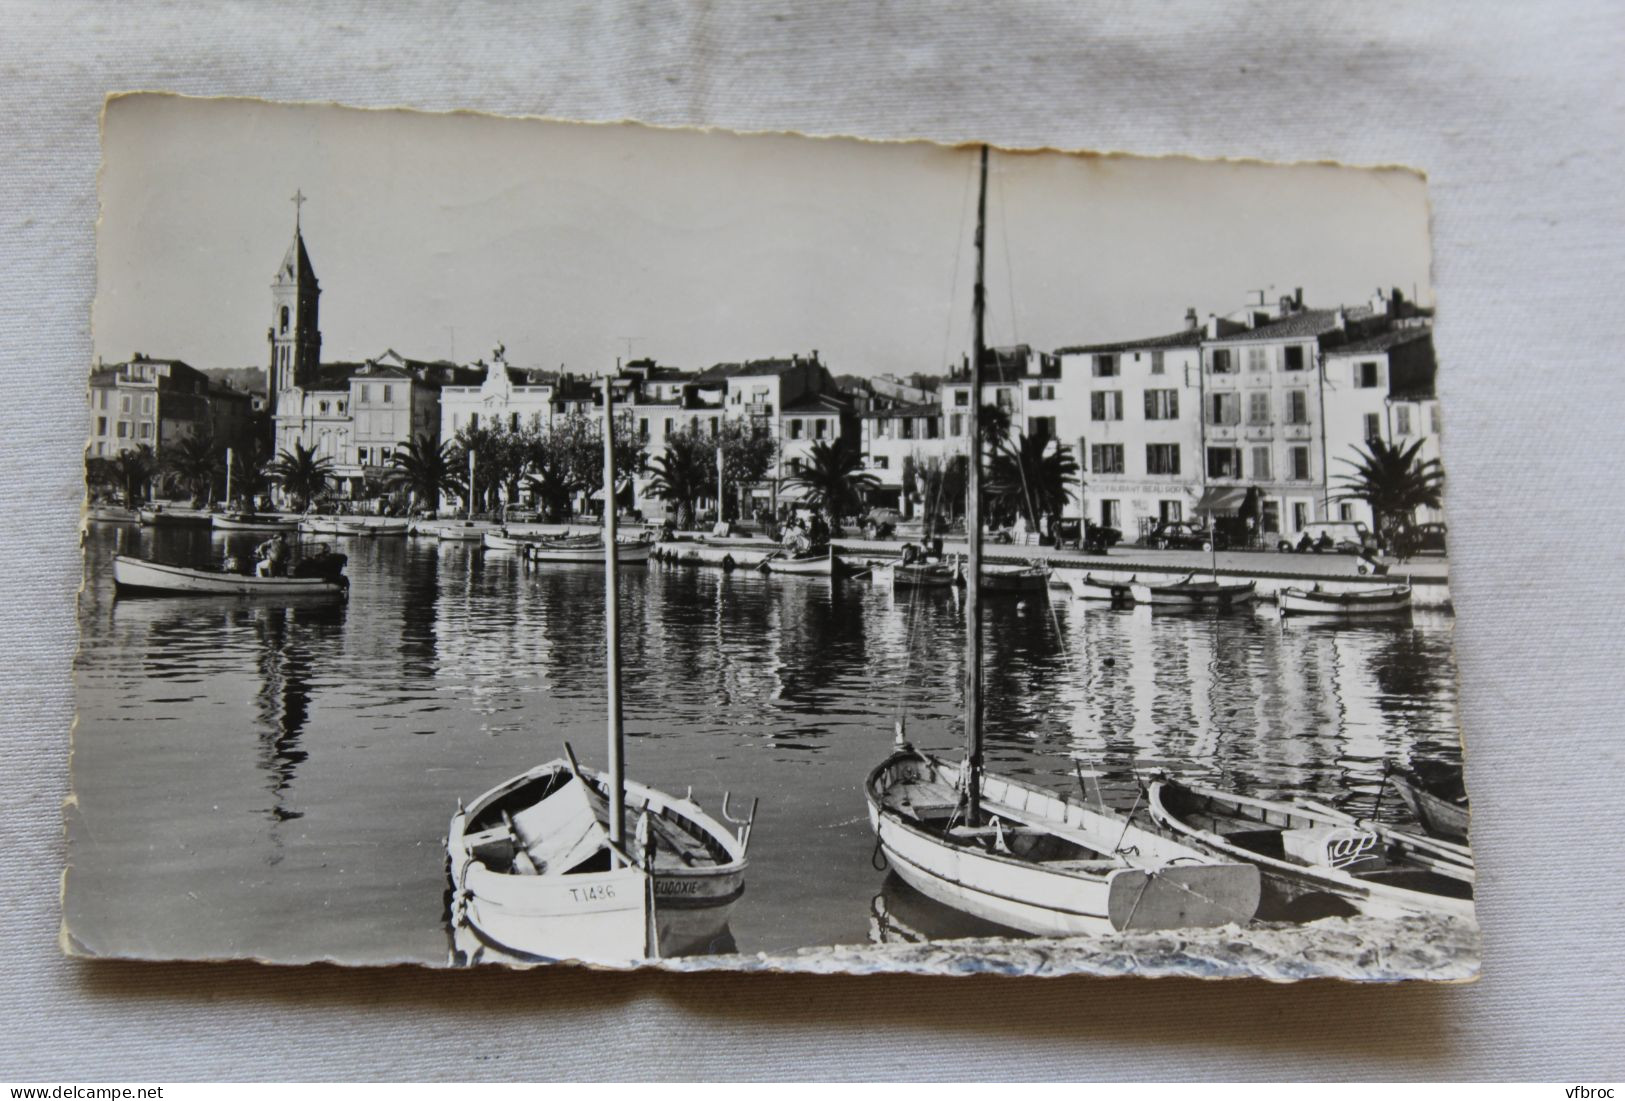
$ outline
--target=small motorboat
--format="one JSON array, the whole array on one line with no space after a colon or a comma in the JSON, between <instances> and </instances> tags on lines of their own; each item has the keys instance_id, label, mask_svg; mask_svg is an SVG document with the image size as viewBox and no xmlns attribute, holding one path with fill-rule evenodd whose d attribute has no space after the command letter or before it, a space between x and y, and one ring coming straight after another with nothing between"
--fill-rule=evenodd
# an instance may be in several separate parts
<instances>
[{"instance_id":1,"label":"small motorboat","mask_svg":"<svg viewBox=\"0 0 1625 1101\"><path fill-rule=\"evenodd\" d=\"M1048 591L1051 569L1046 565L1037 564L1025 565L1010 565L988 564L982 567L980 574L980 591L987 595L1019 595Z\"/></svg>"},{"instance_id":2,"label":"small motorboat","mask_svg":"<svg viewBox=\"0 0 1625 1101\"><path fill-rule=\"evenodd\" d=\"M93 505L86 508L86 519L92 523L129 524L139 523L138 513L134 510L117 506L101 505Z\"/></svg>"},{"instance_id":3,"label":"small motorboat","mask_svg":"<svg viewBox=\"0 0 1625 1101\"><path fill-rule=\"evenodd\" d=\"M1097 808L1002 775L983 774L979 798L983 822L972 829L963 823L962 765L923 754L905 744L872 771L866 785L869 816L880 846L899 877L924 895L955 909L1007 927L1038 935L1061 936L1244 924L1253 918L1260 900L1260 869L1234 857L1214 857L1140 826L1104 806Z\"/></svg>"},{"instance_id":4,"label":"small motorboat","mask_svg":"<svg viewBox=\"0 0 1625 1101\"><path fill-rule=\"evenodd\" d=\"M523 552L527 560L535 564L583 564L603 566L605 557L602 537L597 535L529 543ZM653 543L645 539L616 541L616 561L623 565L637 565L646 564L654 547Z\"/></svg>"},{"instance_id":5,"label":"small motorboat","mask_svg":"<svg viewBox=\"0 0 1625 1101\"><path fill-rule=\"evenodd\" d=\"M606 894L597 878L615 873L608 834L609 798L607 778L566 758L545 763L490 790L453 815L446 844L454 893L451 918L466 960L474 963L493 949L501 958L534 961L568 959L603 960L606 946L642 943L635 917L624 907L626 887L613 883ZM725 931L732 908L743 893L751 821L743 820L737 835L694 803L629 779L624 781L628 842L622 855L630 869L649 869L653 883L654 939L640 954L649 959L704 951Z\"/></svg>"},{"instance_id":6,"label":"small motorboat","mask_svg":"<svg viewBox=\"0 0 1625 1101\"><path fill-rule=\"evenodd\" d=\"M385 537L404 536L408 534L410 521L404 518L390 517L366 517L356 519L364 524L375 537Z\"/></svg>"},{"instance_id":7,"label":"small motorboat","mask_svg":"<svg viewBox=\"0 0 1625 1101\"><path fill-rule=\"evenodd\" d=\"M296 518L265 514L245 512L226 512L213 515L212 524L216 530L227 531L268 532L285 532L297 530L300 526L300 520Z\"/></svg>"},{"instance_id":8,"label":"small motorboat","mask_svg":"<svg viewBox=\"0 0 1625 1101\"><path fill-rule=\"evenodd\" d=\"M169 509L161 506L139 509L137 515L139 523L144 526L206 528L211 525L211 514L203 512Z\"/></svg>"},{"instance_id":9,"label":"small motorboat","mask_svg":"<svg viewBox=\"0 0 1625 1101\"><path fill-rule=\"evenodd\" d=\"M1403 771L1388 776L1402 800L1427 831L1434 836L1464 842L1468 835L1470 809L1459 768L1440 770L1441 776L1425 778L1416 771Z\"/></svg>"},{"instance_id":10,"label":"small motorboat","mask_svg":"<svg viewBox=\"0 0 1625 1101\"><path fill-rule=\"evenodd\" d=\"M483 538L483 547L487 550L522 554L528 546L541 544L547 542L546 537L536 534L510 534L505 529L485 531Z\"/></svg>"},{"instance_id":11,"label":"small motorboat","mask_svg":"<svg viewBox=\"0 0 1625 1101\"><path fill-rule=\"evenodd\" d=\"M1473 918L1474 871L1465 849L1348 816L1316 804L1257 799L1159 777L1150 784L1148 799L1152 817L1172 838L1216 857L1257 863L1264 877L1268 915L1290 919L1356 912L1390 918L1418 914Z\"/></svg>"},{"instance_id":12,"label":"small motorboat","mask_svg":"<svg viewBox=\"0 0 1625 1101\"><path fill-rule=\"evenodd\" d=\"M1213 581L1198 581L1193 573L1178 582L1160 583L1131 582L1129 588L1133 601L1139 604L1225 609L1250 604L1256 597L1256 582L1234 583L1230 584Z\"/></svg>"},{"instance_id":13,"label":"small motorboat","mask_svg":"<svg viewBox=\"0 0 1625 1101\"><path fill-rule=\"evenodd\" d=\"M891 574L891 583L894 591L925 589L950 590L958 585L960 572L957 564L944 562L917 562L905 563L899 562L885 569Z\"/></svg>"},{"instance_id":14,"label":"small motorboat","mask_svg":"<svg viewBox=\"0 0 1625 1101\"><path fill-rule=\"evenodd\" d=\"M1342 592L1323 591L1318 584L1311 589L1285 588L1277 595L1281 615L1312 615L1349 617L1395 615L1410 611L1412 593L1409 585L1372 587Z\"/></svg>"},{"instance_id":15,"label":"small motorboat","mask_svg":"<svg viewBox=\"0 0 1625 1101\"><path fill-rule=\"evenodd\" d=\"M795 555L770 555L758 565L763 572L778 574L814 576L833 576L838 570L838 561L831 546L826 545Z\"/></svg>"},{"instance_id":16,"label":"small motorboat","mask_svg":"<svg viewBox=\"0 0 1625 1101\"><path fill-rule=\"evenodd\" d=\"M1081 576L1073 575L1066 579L1075 598L1083 600L1097 600L1115 603L1131 603L1133 599L1130 587L1136 578L1132 577L1127 581L1106 579L1097 577L1090 572Z\"/></svg>"},{"instance_id":17,"label":"small motorboat","mask_svg":"<svg viewBox=\"0 0 1625 1101\"><path fill-rule=\"evenodd\" d=\"M346 596L349 582L342 572L347 558L341 554L306 555L295 563L284 576L267 576L216 569L183 566L122 555L113 558L114 591L119 595L147 594L173 596Z\"/></svg>"},{"instance_id":18,"label":"small motorboat","mask_svg":"<svg viewBox=\"0 0 1625 1101\"><path fill-rule=\"evenodd\" d=\"M442 542L483 542L486 533L500 530L497 524L485 521L459 520L438 522L432 533Z\"/></svg>"},{"instance_id":19,"label":"small motorboat","mask_svg":"<svg viewBox=\"0 0 1625 1101\"><path fill-rule=\"evenodd\" d=\"M362 519L354 517L337 517L309 516L300 521L299 528L302 532L311 534L358 538L372 537L375 533L374 529Z\"/></svg>"}]
</instances>

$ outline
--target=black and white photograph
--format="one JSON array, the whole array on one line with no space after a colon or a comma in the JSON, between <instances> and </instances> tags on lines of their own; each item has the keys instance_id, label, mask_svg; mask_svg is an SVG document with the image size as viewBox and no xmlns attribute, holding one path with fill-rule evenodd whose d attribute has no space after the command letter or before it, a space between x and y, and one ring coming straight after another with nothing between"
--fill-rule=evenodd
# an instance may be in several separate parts
<instances>
[{"instance_id":1,"label":"black and white photograph","mask_svg":"<svg viewBox=\"0 0 1625 1101\"><path fill-rule=\"evenodd\" d=\"M1472 981L1480 967L1445 505L1428 182L1414 169L1045 151L130 94L106 103L86 428L83 557L61 944L72 955L138 959L847 973L1054 974Z\"/></svg>"}]
</instances>

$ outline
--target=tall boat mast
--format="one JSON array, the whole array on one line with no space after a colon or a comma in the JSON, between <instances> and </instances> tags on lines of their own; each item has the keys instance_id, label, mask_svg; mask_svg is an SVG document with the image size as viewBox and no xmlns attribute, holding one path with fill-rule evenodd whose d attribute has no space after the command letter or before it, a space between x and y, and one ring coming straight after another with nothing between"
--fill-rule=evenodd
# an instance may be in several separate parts
<instances>
[{"instance_id":1,"label":"tall boat mast","mask_svg":"<svg viewBox=\"0 0 1625 1101\"><path fill-rule=\"evenodd\" d=\"M624 810L625 776L618 635L618 585L617 532L615 498L613 377L607 375L604 380L604 518L606 646L608 722L609 840L616 851L624 852Z\"/></svg>"},{"instance_id":2,"label":"tall boat mast","mask_svg":"<svg viewBox=\"0 0 1625 1101\"><path fill-rule=\"evenodd\" d=\"M985 236L988 157L988 148L984 143L980 153L980 177L975 238L976 263L973 296L973 343L969 369L970 396L968 421L969 457L967 480L967 503L966 652L965 688L967 752L965 773L967 825L981 824L981 785L983 766L982 613L980 585L982 553L981 492L982 475L982 448L980 436L985 299Z\"/></svg>"}]
</instances>

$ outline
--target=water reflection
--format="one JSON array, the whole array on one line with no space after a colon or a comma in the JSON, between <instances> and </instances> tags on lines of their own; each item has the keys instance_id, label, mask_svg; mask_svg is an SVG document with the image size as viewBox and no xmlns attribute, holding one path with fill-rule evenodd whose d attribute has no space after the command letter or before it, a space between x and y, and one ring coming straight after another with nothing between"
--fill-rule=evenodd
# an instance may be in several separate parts
<instances>
[{"instance_id":1,"label":"water reflection","mask_svg":"<svg viewBox=\"0 0 1625 1101\"><path fill-rule=\"evenodd\" d=\"M593 566L536 568L471 544L385 538L351 542L349 605L285 608L205 601L113 601L108 565L117 538L134 552L196 562L252 546L253 537L93 527L87 542L74 780L94 849L77 833L69 912L102 942L199 955L200 947L275 957L442 961L443 834L455 804L573 745L588 766L603 760L603 572ZM723 790L762 797L746 894L731 918L738 949L752 953L869 939L876 898L897 893L877 869L860 786L902 722L920 747L957 756L962 741L963 603L944 591L894 596L886 585L652 564L621 574L623 685L631 773L717 810ZM1459 762L1449 617L1419 612L1407 623L1321 628L1259 614L1156 615L1035 596L986 604L986 699L989 766L1069 791L1078 761L1105 771L1105 798L1124 808L1136 798L1135 774L1159 767L1259 796L1306 795L1355 810L1403 821L1406 811L1383 789L1384 770L1423 761ZM919 928L960 928L928 900L904 896L888 909ZM319 912L319 923L281 918Z\"/></svg>"}]
</instances>

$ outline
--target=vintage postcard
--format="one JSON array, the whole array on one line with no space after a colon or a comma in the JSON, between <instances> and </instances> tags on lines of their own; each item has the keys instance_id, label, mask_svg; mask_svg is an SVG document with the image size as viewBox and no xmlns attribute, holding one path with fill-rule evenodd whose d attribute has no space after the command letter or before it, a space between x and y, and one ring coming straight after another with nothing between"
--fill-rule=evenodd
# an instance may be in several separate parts
<instances>
[{"instance_id":1,"label":"vintage postcard","mask_svg":"<svg viewBox=\"0 0 1625 1101\"><path fill-rule=\"evenodd\" d=\"M1470 979L1480 966L1453 651L1425 179L1410 170L1160 159L598 125L142 95L114 98L106 109L86 461L87 497L62 944L80 956L462 966L558 963L691 969Z\"/></svg>"}]
</instances>

